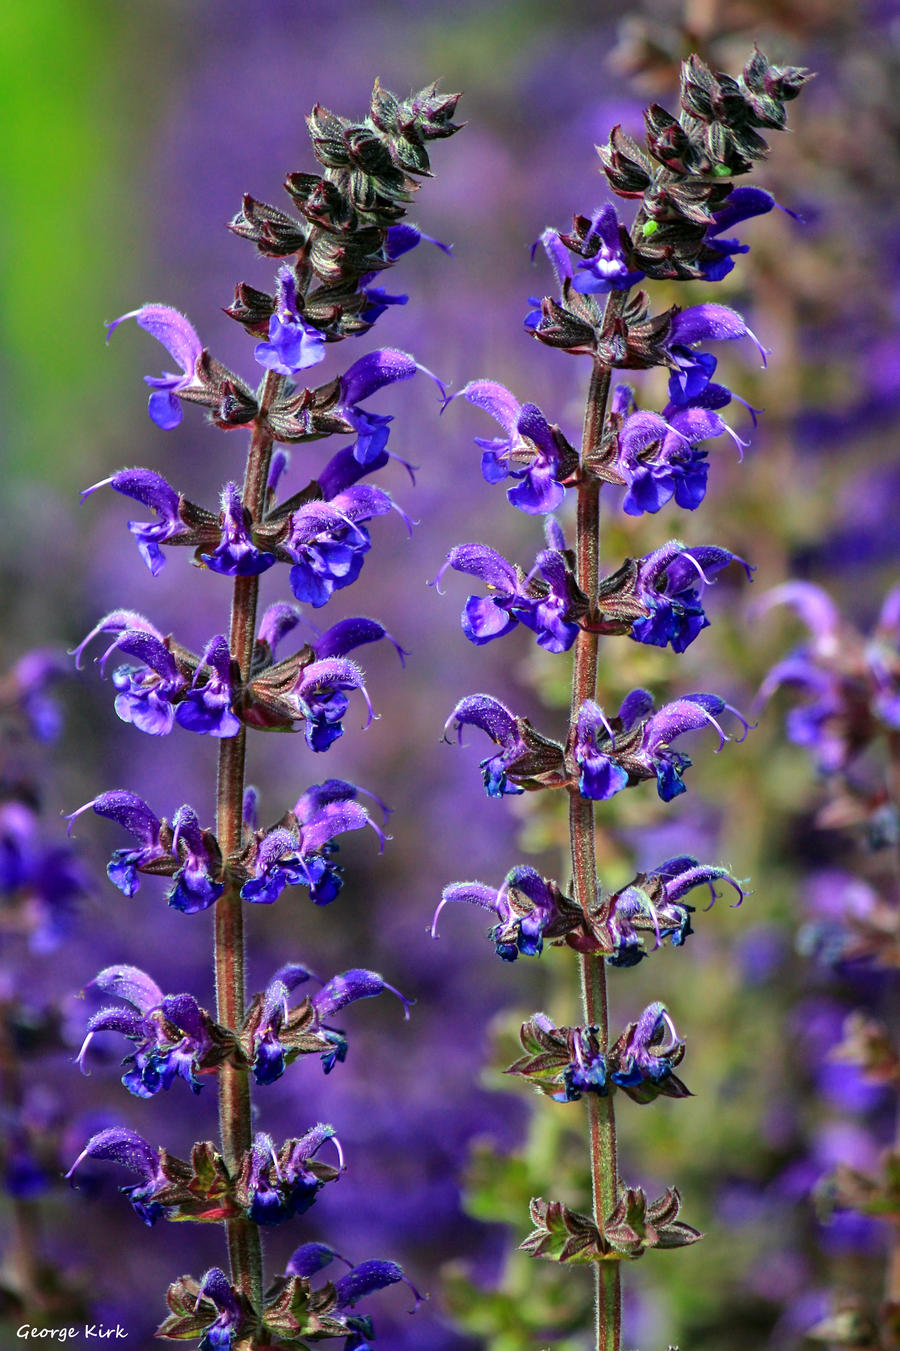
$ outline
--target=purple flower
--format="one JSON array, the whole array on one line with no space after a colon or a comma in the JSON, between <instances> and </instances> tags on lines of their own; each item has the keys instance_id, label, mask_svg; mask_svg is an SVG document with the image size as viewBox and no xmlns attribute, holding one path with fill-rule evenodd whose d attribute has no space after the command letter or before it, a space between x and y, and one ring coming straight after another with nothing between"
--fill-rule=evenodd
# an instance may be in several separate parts
<instances>
[{"instance_id":1,"label":"purple flower","mask_svg":"<svg viewBox=\"0 0 900 1351\"><path fill-rule=\"evenodd\" d=\"M271 1136L261 1132L254 1137L241 1179L242 1189L246 1196L246 1215L255 1224L266 1226L278 1224L296 1214L304 1214L313 1203L319 1190L330 1177L336 1176L335 1170L316 1163L314 1156L326 1141L332 1140L337 1148L341 1170L343 1166L343 1156L333 1127L320 1124L310 1129L302 1138L287 1141L277 1154Z\"/></svg>"},{"instance_id":2,"label":"purple flower","mask_svg":"<svg viewBox=\"0 0 900 1351\"><path fill-rule=\"evenodd\" d=\"M139 551L152 575L157 576L166 562L160 545L189 533L180 515L181 497L163 477L148 469L137 468L122 470L82 491L81 496L82 501L100 488L108 486L157 512L157 519L151 522L129 521L128 528L135 537Z\"/></svg>"},{"instance_id":3,"label":"purple flower","mask_svg":"<svg viewBox=\"0 0 900 1351\"><path fill-rule=\"evenodd\" d=\"M254 358L263 368L287 377L322 361L325 355L325 335L301 316L297 309L297 282L293 267L286 264L278 269L276 285L276 307L268 326L268 341L257 344L254 350Z\"/></svg>"},{"instance_id":4,"label":"purple flower","mask_svg":"<svg viewBox=\"0 0 900 1351\"><path fill-rule=\"evenodd\" d=\"M200 1284L197 1301L197 1309L204 1299L211 1302L218 1311L218 1316L206 1328L197 1351L231 1351L240 1328L241 1312L235 1289L231 1286L224 1272L219 1268L211 1268L204 1276Z\"/></svg>"},{"instance_id":5,"label":"purple flower","mask_svg":"<svg viewBox=\"0 0 900 1351\"><path fill-rule=\"evenodd\" d=\"M501 426L505 435L495 439L474 438L482 450L482 475L488 483L500 482L509 477L520 481L506 493L510 502L528 514L544 514L555 510L566 496L563 481L577 466L577 456L558 428L552 427L534 404L520 405L509 390L492 381L477 380L468 383L454 398L461 396L493 417Z\"/></svg>"},{"instance_id":6,"label":"purple flower","mask_svg":"<svg viewBox=\"0 0 900 1351\"><path fill-rule=\"evenodd\" d=\"M462 699L456 706L444 727L444 740L448 739L448 731L455 731L460 745L464 726L471 725L481 729L500 749L499 753L482 761L483 779L487 796L500 798L505 794L521 794L524 789L508 783L507 771L528 750L521 736L517 719L507 708L491 696L478 694Z\"/></svg>"},{"instance_id":7,"label":"purple flower","mask_svg":"<svg viewBox=\"0 0 900 1351\"><path fill-rule=\"evenodd\" d=\"M699 587L732 562L739 562L752 580L752 569L744 560L724 549L713 546L684 547L678 540L670 542L639 560L636 596L650 611L646 617L633 621L631 637L641 643L663 647L669 644L676 653L682 653L709 623L703 609Z\"/></svg>"},{"instance_id":8,"label":"purple flower","mask_svg":"<svg viewBox=\"0 0 900 1351\"><path fill-rule=\"evenodd\" d=\"M701 442L725 433L733 437L740 450L743 445L713 407L704 407L699 401L689 405L668 405L663 414L642 411L633 413L625 419L619 432L617 467L629 487L622 504L626 514L656 513L673 498L682 509L695 510L705 496L709 469L707 452L697 449ZM725 402L730 401L731 393L720 386L709 386L714 392L721 390Z\"/></svg>"},{"instance_id":9,"label":"purple flower","mask_svg":"<svg viewBox=\"0 0 900 1351\"><path fill-rule=\"evenodd\" d=\"M606 204L593 215L583 246L583 255L576 264L572 284L575 291L587 294L605 294L614 290L626 290L644 278L644 272L628 269L622 231L614 206Z\"/></svg>"},{"instance_id":10,"label":"purple flower","mask_svg":"<svg viewBox=\"0 0 900 1351\"><path fill-rule=\"evenodd\" d=\"M692 403L706 391L716 364L715 358L711 354L695 351L695 344L705 341L726 341L749 337L756 346L765 365L767 351L737 312L726 306L709 302L678 311L674 314L666 343L667 354L674 367L669 379L669 395L672 402L681 406Z\"/></svg>"},{"instance_id":11,"label":"purple flower","mask_svg":"<svg viewBox=\"0 0 900 1351\"><path fill-rule=\"evenodd\" d=\"M162 841L163 823L142 799L125 790L112 790L98 796L67 816L69 822L68 833L71 834L75 820L85 811L92 810L98 815L116 822L140 842L141 848L130 850L119 849L114 852L107 868L108 879L127 897L133 896L140 887L138 872L169 856L170 850Z\"/></svg>"},{"instance_id":12,"label":"purple flower","mask_svg":"<svg viewBox=\"0 0 900 1351\"><path fill-rule=\"evenodd\" d=\"M352 425L358 435L352 453L360 464L367 465L385 449L389 435L389 426L393 416L375 414L360 407L360 403L388 384L412 378L421 367L406 353L393 349L379 349L357 360L341 377L339 405L336 411Z\"/></svg>"},{"instance_id":13,"label":"purple flower","mask_svg":"<svg viewBox=\"0 0 900 1351\"><path fill-rule=\"evenodd\" d=\"M749 252L749 246L741 243L737 239L721 237L723 232L748 219L768 212L779 205L769 193L760 188L742 185L733 188L723 206L713 212L715 224L708 226L704 236L705 254L697 263L707 281L718 281L728 275L734 268L733 255ZM780 207L796 220L801 219L796 213Z\"/></svg>"},{"instance_id":14,"label":"purple flower","mask_svg":"<svg viewBox=\"0 0 900 1351\"><path fill-rule=\"evenodd\" d=\"M155 424L166 431L175 427L182 421L182 411L178 396L179 392L191 384L197 361L202 352L202 345L196 332L185 317L170 307L158 304L146 304L137 310L128 313L107 325L107 340L118 325L132 318L162 344L180 367L182 372L178 375L166 373L159 377L146 376L145 381L153 390L148 403L148 413Z\"/></svg>"},{"instance_id":15,"label":"purple flower","mask_svg":"<svg viewBox=\"0 0 900 1351\"><path fill-rule=\"evenodd\" d=\"M171 827L153 813L145 801L125 790L113 790L98 796L68 816L70 833L75 819L88 810L117 823L140 842L141 848L115 850L106 870L109 880L129 898L136 893L140 885L139 872L148 872L171 876L173 884L166 894L169 906L189 914L209 907L224 891L224 883L220 880L221 864L217 843L211 833L201 829L195 812L187 805L181 807L174 815Z\"/></svg>"},{"instance_id":16,"label":"purple flower","mask_svg":"<svg viewBox=\"0 0 900 1351\"><path fill-rule=\"evenodd\" d=\"M352 1307L362 1298L395 1283L403 1282L408 1286L415 1299L414 1311L422 1301L423 1297L405 1276L401 1267L393 1262L371 1259L354 1267L335 1283L336 1307L342 1311Z\"/></svg>"},{"instance_id":17,"label":"purple flower","mask_svg":"<svg viewBox=\"0 0 900 1351\"><path fill-rule=\"evenodd\" d=\"M673 946L681 946L692 931L690 916L695 909L681 898L698 886L709 886L713 904L717 896L714 884L722 880L734 888L738 897L734 905L739 905L745 895L741 885L723 868L700 864L692 856L679 856L665 861L657 867L637 876L634 881L611 896L604 902L598 919L594 924L594 931L602 933L603 947L613 949L607 959L610 965L627 967L635 965L647 955L644 939L650 932L655 936L654 951L667 938Z\"/></svg>"},{"instance_id":18,"label":"purple flower","mask_svg":"<svg viewBox=\"0 0 900 1351\"><path fill-rule=\"evenodd\" d=\"M671 1017L663 1004L656 1002L646 1007L637 1022L630 1025L616 1047L616 1067L610 1066L612 1082L624 1088L639 1089L646 1084L658 1085L670 1077L683 1052L684 1044L678 1035Z\"/></svg>"},{"instance_id":19,"label":"purple flower","mask_svg":"<svg viewBox=\"0 0 900 1351\"><path fill-rule=\"evenodd\" d=\"M552 652L565 652L572 646L579 631L579 625L567 618L576 602L576 590L571 571L562 552L555 549L544 550L538 556L531 572L525 577L493 549L486 545L466 544L451 549L433 584L439 589L442 577L447 568L477 577L487 585L491 594L483 598L470 595L462 612L461 621L463 632L472 643L482 645L509 632L521 623L536 633L538 645Z\"/></svg>"},{"instance_id":20,"label":"purple flower","mask_svg":"<svg viewBox=\"0 0 900 1351\"><path fill-rule=\"evenodd\" d=\"M250 876L241 889L241 897L248 902L272 904L288 884L309 886L311 899L317 904L329 904L341 890L341 868L331 860L336 847L333 842L336 835L368 825L376 832L383 850L385 837L364 806L355 800L364 790L342 780L332 779L310 787L297 802L286 826L280 826L264 835L258 842L248 869Z\"/></svg>"},{"instance_id":21,"label":"purple flower","mask_svg":"<svg viewBox=\"0 0 900 1351\"><path fill-rule=\"evenodd\" d=\"M601 707L592 700L587 700L580 706L575 725L574 757L579 770L579 791L582 796L594 800L607 800L628 785L629 779L628 772L610 758L606 751L614 748L615 734Z\"/></svg>"},{"instance_id":22,"label":"purple flower","mask_svg":"<svg viewBox=\"0 0 900 1351\"><path fill-rule=\"evenodd\" d=\"M141 667L120 666L113 671L112 681L116 690L115 711L120 718L150 735L167 735L173 728L175 717L174 704L188 683L160 632L142 616L134 612L121 610L112 612L99 622L75 650L76 666L80 666L82 654L87 645L100 633L115 633L115 640L97 661L103 674L111 653L117 650L142 661Z\"/></svg>"},{"instance_id":23,"label":"purple flower","mask_svg":"<svg viewBox=\"0 0 900 1351\"><path fill-rule=\"evenodd\" d=\"M196 814L190 806L184 805L174 814L172 822L172 854L181 864L173 874L173 887L165 894L169 906L184 913L195 913L206 909L217 901L224 891L224 882L219 880L220 860L218 845L211 833L202 829Z\"/></svg>"},{"instance_id":24,"label":"purple flower","mask_svg":"<svg viewBox=\"0 0 900 1351\"><path fill-rule=\"evenodd\" d=\"M666 802L686 791L682 774L692 763L689 758L670 749L670 742L687 732L711 725L720 735L719 751L729 739L713 716L729 710L742 722L745 737L750 726L739 713L717 695L705 693L686 695L652 713L652 699L646 690L634 690L623 702L616 719L611 723L597 704L590 700L583 702L576 721L574 757L580 771L579 790L583 796L598 800L606 800L631 784L647 778L656 778L658 795Z\"/></svg>"},{"instance_id":25,"label":"purple flower","mask_svg":"<svg viewBox=\"0 0 900 1351\"><path fill-rule=\"evenodd\" d=\"M497 953L504 961L515 961L518 955L536 956L541 954L545 937L559 937L572 923L563 912L561 894L558 886L527 866L517 866L508 873L499 890L491 888L480 882L453 883L445 888L434 916L431 928L432 937L437 938L437 920L447 903L464 902L476 905L496 915L498 922L488 931Z\"/></svg>"},{"instance_id":26,"label":"purple flower","mask_svg":"<svg viewBox=\"0 0 900 1351\"><path fill-rule=\"evenodd\" d=\"M250 532L250 516L243 504L240 491L236 483L230 482L225 485L221 494L222 517L222 533L220 542L211 553L201 555L202 560L212 572L231 577L259 575L273 566L276 560L274 553L260 550L253 542Z\"/></svg>"},{"instance_id":27,"label":"purple flower","mask_svg":"<svg viewBox=\"0 0 900 1351\"><path fill-rule=\"evenodd\" d=\"M733 713L742 724L745 733L737 740L742 741L749 730L749 725L740 714L716 694L699 693L684 696L662 707L647 720L642 729L640 747L634 757L635 762L646 769L648 778L655 774L658 794L663 801L668 801L686 791L681 775L692 762L685 756L669 749L671 741L690 731L712 726L720 737L719 752L730 739L713 716L727 710Z\"/></svg>"},{"instance_id":28,"label":"purple flower","mask_svg":"<svg viewBox=\"0 0 900 1351\"><path fill-rule=\"evenodd\" d=\"M134 1210L147 1225L151 1226L166 1213L164 1208L156 1198L169 1184L163 1172L159 1151L153 1149L138 1133L123 1127L115 1127L101 1131L92 1137L65 1176L71 1178L84 1159L111 1160L140 1175L140 1182L118 1188L128 1198Z\"/></svg>"},{"instance_id":29,"label":"purple flower","mask_svg":"<svg viewBox=\"0 0 900 1351\"><path fill-rule=\"evenodd\" d=\"M77 1059L83 1073L86 1053L96 1032L112 1031L120 1033L135 1042L137 1050L123 1061L126 1071L121 1081L131 1093L144 1099L170 1087L176 1077L182 1077L195 1094L202 1088L197 1073L201 1059L213 1047L209 1017L190 994L164 996L160 988L146 973L131 965L104 968L86 987L120 998L133 1007L131 1011L119 1005L102 1009L89 1020L86 1036Z\"/></svg>"},{"instance_id":30,"label":"purple flower","mask_svg":"<svg viewBox=\"0 0 900 1351\"><path fill-rule=\"evenodd\" d=\"M366 466L359 466L349 447L332 460L319 479L326 500L307 502L291 513L289 535L281 545L293 563L290 574L291 588L297 599L318 608L326 603L334 592L352 584L359 575L365 555L372 546L364 522L397 509L411 530L411 522L386 492L371 485L352 482L343 484L342 466L335 463L342 456L348 458L362 473L381 465L380 457Z\"/></svg>"},{"instance_id":31,"label":"purple flower","mask_svg":"<svg viewBox=\"0 0 900 1351\"><path fill-rule=\"evenodd\" d=\"M185 691L175 713L178 724L187 730L220 738L234 737L240 731L241 723L232 711L231 655L224 635L216 635L206 646L195 672L190 688Z\"/></svg>"}]
</instances>

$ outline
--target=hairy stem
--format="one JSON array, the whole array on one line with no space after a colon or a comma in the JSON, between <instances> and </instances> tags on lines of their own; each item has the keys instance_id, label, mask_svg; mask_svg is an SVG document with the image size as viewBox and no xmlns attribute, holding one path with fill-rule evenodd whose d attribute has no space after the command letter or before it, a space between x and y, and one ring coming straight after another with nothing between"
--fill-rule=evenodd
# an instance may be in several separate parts
<instances>
[{"instance_id":1,"label":"hairy stem","mask_svg":"<svg viewBox=\"0 0 900 1351\"><path fill-rule=\"evenodd\" d=\"M217 1021L228 1028L239 1030L245 1014L245 979L243 913L238 887L231 882L215 906L215 959ZM217 835L224 857L236 852L242 844L245 776L246 729L243 725L236 736L220 740L217 779ZM239 1171L242 1159L250 1147L252 1136L250 1082L247 1072L225 1062L218 1073L220 1133L224 1160L232 1176ZM265 416L280 386L281 378L270 371L266 378L245 469L243 502L257 520L264 505L273 441ZM233 1283L241 1289L258 1312L262 1306L263 1278L261 1245L258 1227L245 1218L226 1221L227 1237ZM242 685L249 679L256 624L258 576L234 579L230 626L230 654L239 667Z\"/></svg>"},{"instance_id":2,"label":"hairy stem","mask_svg":"<svg viewBox=\"0 0 900 1351\"><path fill-rule=\"evenodd\" d=\"M612 1093L605 1097L587 1093L594 1220L602 1232L605 1217L614 1209L617 1199L616 1129ZM587 915L597 901L597 887L594 830L594 804L573 789L570 794L569 826L575 900ZM599 483L589 478L578 485L576 548L578 584L592 603L596 600L599 576ZM595 1263L596 1351L619 1351L621 1323L621 1288L618 1262ZM609 1048L609 1023L604 958L593 953L580 955L582 996L585 1024L596 1026L603 1051ZM586 405L582 447L582 462L600 445L611 379L611 368L597 360L594 364ZM597 676L598 634L581 630L574 646L571 713L572 727L582 702L595 696ZM617 298L614 294L607 303L607 318Z\"/></svg>"}]
</instances>

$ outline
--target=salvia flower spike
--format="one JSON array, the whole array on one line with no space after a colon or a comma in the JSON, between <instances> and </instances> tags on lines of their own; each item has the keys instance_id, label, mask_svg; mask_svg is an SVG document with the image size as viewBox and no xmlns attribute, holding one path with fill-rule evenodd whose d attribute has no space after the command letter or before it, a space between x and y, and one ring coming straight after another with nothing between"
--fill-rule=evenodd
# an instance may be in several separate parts
<instances>
[{"instance_id":1,"label":"salvia flower spike","mask_svg":"<svg viewBox=\"0 0 900 1351\"><path fill-rule=\"evenodd\" d=\"M301 1055L316 1055L327 1073L348 1055L345 1032L334 1024L353 1005L385 993L399 1000L406 1020L413 1002L379 972L357 964L321 980L296 958L286 962L250 1001L245 998L244 917L249 905L277 903L285 889L303 887L318 906L333 902L343 886L337 839L370 826L382 850L387 839L372 811L389 811L377 796L341 779L318 777L271 826L259 826L259 796L244 783L246 729L303 733L310 752L323 753L342 733L353 695L365 706L366 725L375 717L362 668L349 653L385 638L404 664L407 652L377 619L358 615L318 629L309 615L356 581L372 543L370 524L396 510L411 530L412 522L386 491L368 480L396 458L387 448L393 417L379 403L419 373L444 386L411 353L385 346L339 364L309 388L337 342L365 334L387 308L409 301L374 282L427 235L403 218L422 178L430 175L429 142L453 135L456 98L430 86L403 101L376 84L368 114L358 123L315 107L308 126L320 173L292 172L284 183L296 215L246 195L230 229L276 263L271 294L240 282L227 312L253 338L246 379L211 356L189 319L166 303L146 303L108 324L108 337L130 318L161 345L175 370L148 376L150 418L163 431L178 427L186 404L200 404L217 428L250 433L245 469L199 505L151 468L121 468L83 492L85 500L105 486L139 504L147 518L127 522L144 564L156 578L172 549L188 550L205 585L231 589L231 624L192 652L138 611L122 608L103 617L73 652L77 667L98 638L104 644L96 663L114 686L116 715L139 731L161 738L178 729L210 737L218 744L216 816L210 825L186 802L165 816L127 787L101 792L69 815L70 828L90 811L131 837L109 859L108 879L132 901L146 877L162 879L168 905L186 916L212 912L216 1009L188 991L170 991L165 974L122 963L101 969L85 990L104 1004L89 1016L78 1063L87 1074L96 1036L114 1033L131 1045L123 1063L122 1085L137 1098L214 1086L219 1100L220 1140L195 1143L189 1161L176 1158L129 1127L110 1127L92 1136L68 1173L74 1184L89 1163L115 1162L137 1178L121 1188L146 1225L165 1219L224 1224L229 1264L173 1281L159 1337L193 1341L204 1351L338 1339L347 1350L362 1351L374 1334L371 1317L357 1306L387 1286L405 1281L418 1305L420 1297L397 1263L373 1258L354 1265L331 1285L313 1291L309 1279L338 1255L327 1244L303 1244L274 1284L264 1276L260 1229L301 1217L347 1166L335 1129L323 1121L281 1143L252 1125L251 1084L270 1085ZM331 435L350 441L312 465L282 503L278 497L293 445L305 457ZM276 602L256 621L259 577L282 566L297 603ZM297 629L305 638L291 656L280 649Z\"/></svg>"},{"instance_id":2,"label":"salvia flower spike","mask_svg":"<svg viewBox=\"0 0 900 1351\"><path fill-rule=\"evenodd\" d=\"M561 1029L539 1013L522 1027L523 1056L511 1069L560 1102L586 1101L593 1200L591 1216L537 1198L530 1209L536 1228L521 1247L546 1259L592 1262L595 1274L594 1351L621 1351L620 1262L654 1246L682 1246L701 1235L675 1218L680 1201L673 1188L655 1203L621 1181L617 1168L615 1099L624 1095L640 1103L689 1093L674 1071L686 1049L668 1008L655 1001L615 1041L611 1041L606 967L628 969L667 944L680 949L692 931L691 890L724 882L742 900L745 887L720 865L707 865L685 854L665 861L609 895L598 884L595 851L595 806L650 781L665 804L684 793L690 761L682 746L689 733L714 734L716 751L747 736L752 724L717 692L684 693L660 705L648 689L633 688L615 710L597 694L599 640L617 635L682 654L709 626L703 590L734 562L751 578L752 565L718 542L689 547L674 538L602 575L600 556L600 489L605 483L620 491L619 508L631 518L700 507L708 488L711 443L727 435L741 457L746 440L730 424L730 404L745 402L715 378L721 343L755 349L764 367L769 353L741 313L714 300L654 309L650 284L656 280L716 283L730 273L750 247L732 233L777 205L764 189L732 183L768 151L759 128L783 129L786 107L810 77L804 70L775 67L756 49L739 78L713 73L698 56L683 63L678 115L656 105L647 110L643 147L617 127L598 154L611 191L636 205L631 221L612 202L574 217L572 230L545 229L533 251L551 263L553 293L530 303L525 332L548 347L590 359L590 377L581 447L577 451L547 410L480 374L447 401L457 418L466 403L495 424L491 436L471 420L486 482L505 485L512 506L546 521L545 546L526 571L483 541L455 545L434 580L438 590L451 570L477 581L460 617L464 635L479 648L525 625L548 653L573 653L569 726L555 738L486 692L461 696L445 726L445 740L459 740L469 727L493 744L480 765L488 797L564 789L568 800L571 885L564 886L520 865L498 887L471 880L446 886L431 927L457 901L486 910L497 955L509 963L555 946L578 953L584 1025ZM841 676L820 659L836 628L826 604L811 592L793 589L775 598L797 607L812 629L814 642L772 671L762 697L785 685L797 685L809 700L793 723L793 739L819 745L832 764L846 756ZM667 402L658 410L638 407L633 387L614 378L657 368L667 373ZM552 516L569 510L574 498L575 529ZM895 713L884 678L883 717Z\"/></svg>"}]
</instances>

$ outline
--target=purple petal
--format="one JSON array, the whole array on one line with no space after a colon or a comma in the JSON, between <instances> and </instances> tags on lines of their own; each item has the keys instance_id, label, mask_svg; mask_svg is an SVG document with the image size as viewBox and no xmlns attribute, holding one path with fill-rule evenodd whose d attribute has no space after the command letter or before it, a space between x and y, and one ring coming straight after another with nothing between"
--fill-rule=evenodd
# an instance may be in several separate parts
<instances>
[{"instance_id":1,"label":"purple petal","mask_svg":"<svg viewBox=\"0 0 900 1351\"><path fill-rule=\"evenodd\" d=\"M479 882L462 882L448 885L443 891L441 900L435 912L430 930L432 938L437 938L437 921L443 909L448 903L463 902L476 905L493 913L502 921L506 918L508 911L500 902L498 891Z\"/></svg>"},{"instance_id":2,"label":"purple petal","mask_svg":"<svg viewBox=\"0 0 900 1351\"><path fill-rule=\"evenodd\" d=\"M341 379L342 404L355 405L386 385L413 377L418 367L414 359L408 354L395 349L378 349L357 360L345 373Z\"/></svg>"},{"instance_id":3,"label":"purple petal","mask_svg":"<svg viewBox=\"0 0 900 1351\"><path fill-rule=\"evenodd\" d=\"M521 406L512 393L500 384L486 380L476 380L468 383L455 397L462 396L469 402L485 411L501 425L510 440L515 439Z\"/></svg>"},{"instance_id":4,"label":"purple petal","mask_svg":"<svg viewBox=\"0 0 900 1351\"><path fill-rule=\"evenodd\" d=\"M115 329L127 319L134 318L140 326L164 346L180 367L184 375L190 378L193 374L196 362L202 351L202 344L196 332L186 318L173 308L159 304L146 304L139 309L128 313L107 325L107 341Z\"/></svg>"},{"instance_id":5,"label":"purple petal","mask_svg":"<svg viewBox=\"0 0 900 1351\"><path fill-rule=\"evenodd\" d=\"M95 989L125 1000L144 1013L160 1005L164 993L152 978L140 969L129 965L119 965L105 968L90 982L86 988Z\"/></svg>"}]
</instances>

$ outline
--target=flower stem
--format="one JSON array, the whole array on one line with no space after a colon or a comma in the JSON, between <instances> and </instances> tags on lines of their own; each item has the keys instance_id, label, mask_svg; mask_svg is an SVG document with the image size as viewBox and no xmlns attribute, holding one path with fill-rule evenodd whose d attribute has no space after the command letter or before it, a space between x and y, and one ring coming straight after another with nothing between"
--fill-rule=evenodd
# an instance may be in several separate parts
<instances>
[{"instance_id":1,"label":"flower stem","mask_svg":"<svg viewBox=\"0 0 900 1351\"><path fill-rule=\"evenodd\" d=\"M612 1094L587 1096L594 1222L602 1232L605 1220L617 1203L618 1192L615 1119ZM574 788L570 793L569 819L574 898L586 915L597 902L597 886L594 832L594 805ZM599 576L599 482L588 477L578 485L576 541L577 583L593 605L597 595ZM596 1262L595 1269L596 1351L619 1351L621 1328L621 1288L618 1262ZM605 1054L609 1044L609 1021L604 958L593 953L580 955L582 996L585 1024L597 1026L597 1037ZM597 360L593 367L585 412L581 463L600 446L611 379L611 368ZM598 634L581 629L574 647L571 713L572 727L582 701L595 697L597 676ZM609 297L605 318L609 318L616 296Z\"/></svg>"},{"instance_id":2,"label":"flower stem","mask_svg":"<svg viewBox=\"0 0 900 1351\"><path fill-rule=\"evenodd\" d=\"M214 953L218 1023L238 1031L245 1015L245 978L243 912L238 886L231 881L215 906L215 948ZM217 836L224 858L237 851L242 845L245 774L246 729L243 725L236 736L220 740L217 779ZM248 1073L227 1062L220 1067L218 1076L220 1133L225 1164L233 1177L240 1169L241 1161L250 1147L252 1134L250 1083ZM273 441L265 416L280 387L281 377L270 371L265 380L245 470L243 503L258 520L264 505ZM258 1312L262 1308L263 1275L259 1228L245 1217L226 1221L227 1238L233 1283L240 1288ZM232 658L239 666L241 684L248 682L256 627L258 577L235 577L232 600L229 644Z\"/></svg>"}]
</instances>

